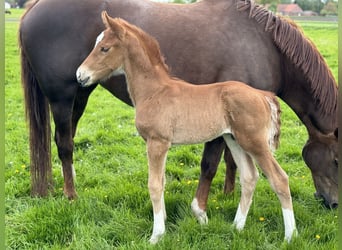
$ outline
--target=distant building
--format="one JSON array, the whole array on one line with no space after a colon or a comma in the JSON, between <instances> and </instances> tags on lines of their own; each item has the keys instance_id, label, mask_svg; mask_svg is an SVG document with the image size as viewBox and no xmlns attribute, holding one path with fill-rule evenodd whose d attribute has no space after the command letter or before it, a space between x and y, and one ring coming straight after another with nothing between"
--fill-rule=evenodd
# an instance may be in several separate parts
<instances>
[{"instance_id":1,"label":"distant building","mask_svg":"<svg viewBox=\"0 0 342 250\"><path fill-rule=\"evenodd\" d=\"M277 7L277 13L282 15L293 16L301 16L303 15L303 11L299 5L297 4L278 4Z\"/></svg>"},{"instance_id":2,"label":"distant building","mask_svg":"<svg viewBox=\"0 0 342 250\"><path fill-rule=\"evenodd\" d=\"M303 11L303 14L301 15L306 16L318 16L318 13L313 11Z\"/></svg>"}]
</instances>

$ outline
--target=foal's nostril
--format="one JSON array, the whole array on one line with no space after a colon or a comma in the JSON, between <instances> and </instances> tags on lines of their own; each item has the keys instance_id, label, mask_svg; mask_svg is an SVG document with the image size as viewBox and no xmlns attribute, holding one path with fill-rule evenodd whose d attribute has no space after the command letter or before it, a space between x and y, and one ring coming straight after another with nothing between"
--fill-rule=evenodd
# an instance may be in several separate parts
<instances>
[{"instance_id":1,"label":"foal's nostril","mask_svg":"<svg viewBox=\"0 0 342 250\"><path fill-rule=\"evenodd\" d=\"M77 79L81 86L85 86L88 81L89 81L90 77L87 77L84 79L79 78Z\"/></svg>"}]
</instances>

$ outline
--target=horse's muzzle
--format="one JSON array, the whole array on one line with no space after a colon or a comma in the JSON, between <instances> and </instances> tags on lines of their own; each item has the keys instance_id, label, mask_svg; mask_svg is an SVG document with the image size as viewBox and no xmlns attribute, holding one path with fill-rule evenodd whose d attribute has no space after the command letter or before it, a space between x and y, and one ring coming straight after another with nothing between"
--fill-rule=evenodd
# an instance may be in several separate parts
<instances>
[{"instance_id":1,"label":"horse's muzzle","mask_svg":"<svg viewBox=\"0 0 342 250\"><path fill-rule=\"evenodd\" d=\"M338 207L338 202L336 201L330 201L323 195L317 192L315 194L314 192L314 197L318 200L322 200L323 203L326 208L331 209L337 209Z\"/></svg>"}]
</instances>

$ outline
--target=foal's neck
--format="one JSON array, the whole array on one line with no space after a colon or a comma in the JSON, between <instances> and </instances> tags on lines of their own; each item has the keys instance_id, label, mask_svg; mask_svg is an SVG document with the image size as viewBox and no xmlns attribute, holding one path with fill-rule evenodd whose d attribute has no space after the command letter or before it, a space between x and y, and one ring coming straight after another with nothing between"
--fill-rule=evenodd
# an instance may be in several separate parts
<instances>
[{"instance_id":1,"label":"foal's neck","mask_svg":"<svg viewBox=\"0 0 342 250\"><path fill-rule=\"evenodd\" d=\"M140 53L135 52L128 55L124 64L124 68L129 95L135 107L139 102L142 102L147 99L166 86L168 81L170 77L162 65L152 65L151 61L143 51L140 51Z\"/></svg>"}]
</instances>

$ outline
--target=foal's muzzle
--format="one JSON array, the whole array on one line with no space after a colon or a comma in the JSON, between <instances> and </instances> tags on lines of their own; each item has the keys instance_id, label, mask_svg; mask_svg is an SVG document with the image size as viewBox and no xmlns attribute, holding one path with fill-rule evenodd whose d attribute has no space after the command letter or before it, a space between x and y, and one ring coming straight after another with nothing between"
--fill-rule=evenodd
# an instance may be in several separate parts
<instances>
[{"instance_id":1,"label":"foal's muzzle","mask_svg":"<svg viewBox=\"0 0 342 250\"><path fill-rule=\"evenodd\" d=\"M79 84L83 87L87 86L87 84L89 81L90 77L85 75L79 67L78 70L76 72L76 76L78 83L81 83Z\"/></svg>"},{"instance_id":2,"label":"foal's muzzle","mask_svg":"<svg viewBox=\"0 0 342 250\"><path fill-rule=\"evenodd\" d=\"M88 77L84 79L80 78L77 79L77 80L80 84L83 88L84 87L86 86L88 81L89 81L90 77Z\"/></svg>"}]
</instances>

